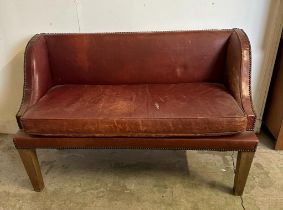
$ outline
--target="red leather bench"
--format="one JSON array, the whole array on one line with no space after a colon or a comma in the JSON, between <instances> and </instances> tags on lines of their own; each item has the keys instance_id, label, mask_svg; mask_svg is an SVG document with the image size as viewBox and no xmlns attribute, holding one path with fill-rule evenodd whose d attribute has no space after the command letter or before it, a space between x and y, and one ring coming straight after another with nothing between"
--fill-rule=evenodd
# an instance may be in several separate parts
<instances>
[{"instance_id":1,"label":"red leather bench","mask_svg":"<svg viewBox=\"0 0 283 210\"><path fill-rule=\"evenodd\" d=\"M239 29L225 30L158 32L118 33L84 34L39 34L34 36L27 45L25 53L25 78L23 100L17 118L20 130L14 137L14 143L19 152L35 191L41 191L44 186L35 150L39 148L98 148L165 149L238 151L238 156L234 188L234 194L241 195L243 191L258 141L254 133L255 116L252 106L250 87L250 47L248 39L244 32Z\"/></svg>"}]
</instances>

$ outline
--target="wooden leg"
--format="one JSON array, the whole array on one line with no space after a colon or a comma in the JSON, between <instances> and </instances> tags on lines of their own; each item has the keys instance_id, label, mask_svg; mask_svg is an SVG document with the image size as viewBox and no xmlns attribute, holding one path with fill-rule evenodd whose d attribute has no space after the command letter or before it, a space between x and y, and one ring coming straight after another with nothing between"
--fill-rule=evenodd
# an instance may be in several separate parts
<instances>
[{"instance_id":1,"label":"wooden leg","mask_svg":"<svg viewBox=\"0 0 283 210\"><path fill-rule=\"evenodd\" d=\"M43 190L44 186L44 184L40 168L37 156L35 149L18 149L20 156L25 168L28 175L35 191L39 192Z\"/></svg>"},{"instance_id":2,"label":"wooden leg","mask_svg":"<svg viewBox=\"0 0 283 210\"><path fill-rule=\"evenodd\" d=\"M275 146L275 150L283 150L283 123L282 123L279 133L278 137L277 138Z\"/></svg>"},{"instance_id":3,"label":"wooden leg","mask_svg":"<svg viewBox=\"0 0 283 210\"><path fill-rule=\"evenodd\" d=\"M244 189L247 179L249 172L253 159L255 152L238 152L236 168L235 176L234 181L234 195L239 195L239 196L243 194Z\"/></svg>"}]
</instances>

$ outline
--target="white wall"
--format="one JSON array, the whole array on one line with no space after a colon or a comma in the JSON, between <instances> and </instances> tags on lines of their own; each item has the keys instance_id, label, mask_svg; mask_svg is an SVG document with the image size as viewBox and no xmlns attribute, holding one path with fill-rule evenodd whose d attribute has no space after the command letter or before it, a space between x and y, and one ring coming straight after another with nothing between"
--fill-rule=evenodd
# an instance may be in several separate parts
<instances>
[{"instance_id":1,"label":"white wall","mask_svg":"<svg viewBox=\"0 0 283 210\"><path fill-rule=\"evenodd\" d=\"M266 53L267 46L264 41L271 35L265 32L268 27L271 27L266 24L274 19L274 10L278 7L280 0L172 0L106 0L102 1L96 0L54 0L50 1L44 0L0 0L0 132L14 133L17 129L15 115L21 102L23 81L23 59L24 47L31 36L36 33L45 32L97 32L120 31L175 30L200 29L242 28L246 31L251 41L253 57L253 64L252 83L254 100L256 109L260 116L263 102L258 93L262 91L261 86L263 78L262 73L264 70L262 67Z\"/></svg>"}]
</instances>

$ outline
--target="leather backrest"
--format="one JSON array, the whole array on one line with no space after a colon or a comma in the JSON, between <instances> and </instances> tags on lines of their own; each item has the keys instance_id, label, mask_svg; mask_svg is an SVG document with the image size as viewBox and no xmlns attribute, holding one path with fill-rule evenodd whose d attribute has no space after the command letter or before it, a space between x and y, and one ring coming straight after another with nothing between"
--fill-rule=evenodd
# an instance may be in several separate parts
<instances>
[{"instance_id":1,"label":"leather backrest","mask_svg":"<svg viewBox=\"0 0 283 210\"><path fill-rule=\"evenodd\" d=\"M223 75L225 66L226 50L226 44L233 30L217 30L215 31L196 31L174 32L149 32L127 33L85 34L45 34L44 36L47 44L50 68L51 68L53 81L56 84L128 84L151 83L171 83L194 82L223 82Z\"/></svg>"}]
</instances>

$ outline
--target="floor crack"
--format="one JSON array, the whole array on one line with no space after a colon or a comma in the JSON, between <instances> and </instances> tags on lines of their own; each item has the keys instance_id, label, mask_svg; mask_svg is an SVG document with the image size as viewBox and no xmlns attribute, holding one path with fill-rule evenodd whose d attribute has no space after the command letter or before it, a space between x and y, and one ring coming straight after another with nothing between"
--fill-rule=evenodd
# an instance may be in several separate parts
<instances>
[{"instance_id":1,"label":"floor crack","mask_svg":"<svg viewBox=\"0 0 283 210\"><path fill-rule=\"evenodd\" d=\"M234 156L234 152L233 150L231 155L232 161L233 166L234 174L236 169Z\"/></svg>"},{"instance_id":2,"label":"floor crack","mask_svg":"<svg viewBox=\"0 0 283 210\"><path fill-rule=\"evenodd\" d=\"M241 205L243 209L243 210L247 210L246 209L244 205L243 197L241 195L240 197L241 201Z\"/></svg>"}]
</instances>

